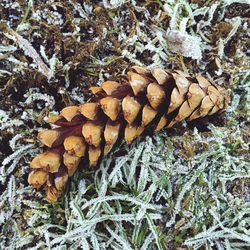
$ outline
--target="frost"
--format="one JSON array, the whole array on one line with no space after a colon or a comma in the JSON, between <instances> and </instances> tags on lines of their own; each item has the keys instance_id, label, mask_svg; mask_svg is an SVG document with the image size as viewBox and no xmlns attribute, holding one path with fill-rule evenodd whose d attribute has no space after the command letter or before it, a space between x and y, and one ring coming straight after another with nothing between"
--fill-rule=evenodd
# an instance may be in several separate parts
<instances>
[{"instance_id":1,"label":"frost","mask_svg":"<svg viewBox=\"0 0 250 250\"><path fill-rule=\"evenodd\" d=\"M110 196L112 197L106 196L106 197L104 196L100 198L93 199L90 201L84 204L81 208L83 210L89 206L94 205L98 203L106 201L119 200L131 202L137 205L139 205L147 209L153 209L151 210L158 209L162 209L165 207L161 206L160 206L149 204L141 200L136 198L130 197L127 195L121 196L123 195L117 195L115 196Z\"/></svg>"},{"instance_id":2,"label":"frost","mask_svg":"<svg viewBox=\"0 0 250 250\"><path fill-rule=\"evenodd\" d=\"M103 4L105 8L117 8L119 7L129 1L127 0L103 0Z\"/></svg>"},{"instance_id":3,"label":"frost","mask_svg":"<svg viewBox=\"0 0 250 250\"><path fill-rule=\"evenodd\" d=\"M174 52L182 55L186 57L190 57L193 59L201 59L202 54L201 51L201 44L200 40L196 37L183 33L179 31L172 31L172 30L167 32L166 37L166 38L168 42L169 49Z\"/></svg>"},{"instance_id":4,"label":"frost","mask_svg":"<svg viewBox=\"0 0 250 250\"><path fill-rule=\"evenodd\" d=\"M26 145L17 150L12 154L3 160L2 165L0 168L0 180L1 182L5 182L7 176L9 176L14 170L17 166L18 162L26 155L31 153L33 148L33 145ZM5 167L9 164L8 168Z\"/></svg>"},{"instance_id":5,"label":"frost","mask_svg":"<svg viewBox=\"0 0 250 250\"><path fill-rule=\"evenodd\" d=\"M48 81L50 81L54 76L57 64L59 63L59 59L55 57L57 56L53 55L51 59L49 61L49 66L50 66L48 74Z\"/></svg>"},{"instance_id":6,"label":"frost","mask_svg":"<svg viewBox=\"0 0 250 250\"><path fill-rule=\"evenodd\" d=\"M3 52L14 52L17 48L16 47L11 45L7 46L0 45L0 50L1 54Z\"/></svg>"},{"instance_id":7,"label":"frost","mask_svg":"<svg viewBox=\"0 0 250 250\"><path fill-rule=\"evenodd\" d=\"M249 239L246 232L238 232L240 228L232 228L229 224L241 220L241 225L244 229L243 217L248 216L249 211L245 209L246 205L239 199L227 196L227 192L221 193L214 179L230 183L236 179L245 179L250 177L243 171L245 162L241 159L242 165L233 170L233 163L237 163L237 159L229 154L224 145L225 135L222 130L211 126L213 137L205 138L195 130L193 134L193 139L199 142L210 141L211 150L202 152L194 157L191 162L184 175L178 169L179 165L188 166L190 162L175 157L169 141L167 150L163 143L167 139L166 135L156 136L145 141L136 142L124 148L128 151L125 156L116 158L115 168L112 168L110 158L104 159L99 169L94 175L94 182L83 180L76 186L71 189L65 204L65 211L67 223L67 227L47 224L42 227L36 227L37 223L42 220L50 221L50 214L46 208L34 202L22 200L24 204L30 208L32 212L29 218L30 225L37 228L36 236L42 237L51 248L55 248L57 244L67 249L67 244L71 241L71 248L76 249L81 246L97 249L106 249L110 247L114 249L134 249L134 243L141 249L165 249L166 244L162 240L163 235L157 222L167 216L168 225L175 223L174 218L181 213L188 218L189 223L184 224L179 230L186 228L201 220L207 214L203 202L203 196L209 195L209 192L204 192L203 187L194 183L202 176L211 191L211 197L215 200L214 207L209 210L215 222L208 228L202 228L197 235L186 240L184 244L196 249L204 245L220 244L221 248L225 244L232 247L236 244L235 240L240 240L245 243L237 243L247 246ZM191 213L192 205L186 211L182 211L186 196L191 192L196 192L194 202L202 202L196 205L196 211ZM170 199L175 201L175 206L172 212L172 218L163 213L167 204L157 204L155 196L159 196L158 200ZM119 183L131 189L138 188L138 193L120 193L116 188ZM8 185L8 199L12 200L18 193L14 191L16 183L12 180ZM135 165L141 168L138 180L133 180L131 172ZM24 245L32 239L30 237L17 240L19 245ZM235 203L241 209L237 217L233 216ZM171 191L176 184L180 189L178 197ZM88 192L94 188L97 197L89 197ZM126 230L122 222L129 223L132 233ZM216 212L218 208L225 210L219 217ZM234 138L240 137L240 130L234 132ZM225 199L230 199L230 205L225 207L224 203ZM14 142L19 140L19 135L11 141L15 149ZM235 179L230 178L232 171L236 171ZM111 182L118 176L116 186ZM211 170L217 172L211 179ZM142 234L146 236L141 243L140 238ZM103 229L99 230L97 225L102 225ZM176 178L176 174L183 177ZM224 195L222 200L217 199ZM211 168L211 161L214 167ZM112 174L107 174L108 170ZM43 242L38 243L43 246ZM171 182L167 181L171 178Z\"/></svg>"},{"instance_id":8,"label":"frost","mask_svg":"<svg viewBox=\"0 0 250 250\"><path fill-rule=\"evenodd\" d=\"M92 12L93 11L93 7L92 6L87 4L88 3L83 3L84 8L82 8L82 6L78 3L76 3L71 0L69 1L74 7L75 11L77 11L81 17L87 20L89 20L89 16Z\"/></svg>"},{"instance_id":9,"label":"frost","mask_svg":"<svg viewBox=\"0 0 250 250\"><path fill-rule=\"evenodd\" d=\"M10 39L15 41L22 50L23 48L24 53L28 56L32 58L35 63L37 64L38 68L39 71L47 77L48 77L49 68L47 66L43 61L36 51L32 46L28 40L24 38L13 30L9 28L8 29L9 34L6 33L5 35Z\"/></svg>"},{"instance_id":10,"label":"frost","mask_svg":"<svg viewBox=\"0 0 250 250\"><path fill-rule=\"evenodd\" d=\"M4 70L1 70L0 68L0 75L1 77L5 75L11 75L12 73L8 71Z\"/></svg>"},{"instance_id":11,"label":"frost","mask_svg":"<svg viewBox=\"0 0 250 250\"><path fill-rule=\"evenodd\" d=\"M222 4L225 6L230 5L234 3L236 3L249 4L249 0L222 0Z\"/></svg>"},{"instance_id":12,"label":"frost","mask_svg":"<svg viewBox=\"0 0 250 250\"><path fill-rule=\"evenodd\" d=\"M63 20L62 15L55 10L57 10L56 6L54 5L51 6L55 6L54 9L55 11L50 11L50 10L46 8L41 11L42 10L38 10L33 14L33 18L37 20L47 20L45 21L49 24L60 25L62 25L64 21Z\"/></svg>"},{"instance_id":13,"label":"frost","mask_svg":"<svg viewBox=\"0 0 250 250\"><path fill-rule=\"evenodd\" d=\"M207 20L206 21L202 20L197 24L197 26L198 30L199 30L205 27L210 25L213 18L215 12L218 6L218 3L217 2L215 3L207 10L208 16Z\"/></svg>"},{"instance_id":14,"label":"frost","mask_svg":"<svg viewBox=\"0 0 250 250\"><path fill-rule=\"evenodd\" d=\"M153 241L154 240L154 236L152 232L151 234L148 235L141 248L141 250L147 250L149 246Z\"/></svg>"},{"instance_id":15,"label":"frost","mask_svg":"<svg viewBox=\"0 0 250 250\"><path fill-rule=\"evenodd\" d=\"M236 33L242 22L241 23L241 18L239 17L235 17L237 18L232 19L230 23L231 23L233 27L231 31L230 31L228 35L225 39L221 39L221 37L219 41L218 54L221 59L224 55L224 48L227 43Z\"/></svg>"},{"instance_id":16,"label":"frost","mask_svg":"<svg viewBox=\"0 0 250 250\"><path fill-rule=\"evenodd\" d=\"M177 20L178 20L181 7L185 7L183 8L187 11L188 17L186 18L184 17L182 21L183 22L187 23L189 19L192 24L194 21L194 19L192 10L190 6L187 1L182 0L178 2L173 6L175 7L172 7L166 4L164 7L166 8L164 9L170 10L171 15L170 28L172 30L178 29L177 28Z\"/></svg>"},{"instance_id":17,"label":"frost","mask_svg":"<svg viewBox=\"0 0 250 250\"><path fill-rule=\"evenodd\" d=\"M6 111L2 110L0 110L0 121L2 122L7 121L9 117Z\"/></svg>"},{"instance_id":18,"label":"frost","mask_svg":"<svg viewBox=\"0 0 250 250\"><path fill-rule=\"evenodd\" d=\"M83 103L85 100L86 99L84 93L81 89L77 88L73 88L72 91L71 98L75 100L80 103Z\"/></svg>"},{"instance_id":19,"label":"frost","mask_svg":"<svg viewBox=\"0 0 250 250\"><path fill-rule=\"evenodd\" d=\"M123 56L127 58L133 63L139 66L143 66L143 64L141 62L137 60L135 55L126 50L123 50L122 53Z\"/></svg>"},{"instance_id":20,"label":"frost","mask_svg":"<svg viewBox=\"0 0 250 250\"><path fill-rule=\"evenodd\" d=\"M33 88L34 89L29 89L29 92L24 96L27 97L25 101L25 103L29 105L30 104L32 104L35 100L39 100L44 101L46 107L50 108L51 109L52 109L55 103L55 102L54 98L46 94L39 93L38 94L37 89Z\"/></svg>"},{"instance_id":21,"label":"frost","mask_svg":"<svg viewBox=\"0 0 250 250\"><path fill-rule=\"evenodd\" d=\"M162 250L164 249L160 242L160 241L156 227L156 226L153 222L152 217L151 219L150 215L146 215L146 216L150 229L152 232L154 236L158 249Z\"/></svg>"},{"instance_id":22,"label":"frost","mask_svg":"<svg viewBox=\"0 0 250 250\"><path fill-rule=\"evenodd\" d=\"M110 234L117 242L121 244L121 248L127 249L128 250L132 250L131 246L130 246L129 242L126 241L112 230L107 226L106 228L107 230Z\"/></svg>"},{"instance_id":23,"label":"frost","mask_svg":"<svg viewBox=\"0 0 250 250\"><path fill-rule=\"evenodd\" d=\"M23 121L16 119L11 119L9 116L8 112L1 110L0 111L0 131L3 130L13 130L13 127L17 127L20 126L24 124Z\"/></svg>"}]
</instances>

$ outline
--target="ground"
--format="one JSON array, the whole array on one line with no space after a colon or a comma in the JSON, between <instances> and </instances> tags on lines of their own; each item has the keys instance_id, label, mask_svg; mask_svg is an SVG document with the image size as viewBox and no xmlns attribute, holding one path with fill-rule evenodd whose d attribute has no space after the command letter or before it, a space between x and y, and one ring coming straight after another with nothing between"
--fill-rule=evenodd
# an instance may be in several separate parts
<instances>
[{"instance_id":1,"label":"ground","mask_svg":"<svg viewBox=\"0 0 250 250\"><path fill-rule=\"evenodd\" d=\"M65 1L1 0L0 5L0 200L0 249L7 249L250 249L250 155L249 150L250 128L250 107L249 44L250 6L247 0L204 1L200 0L155 0L141 1L137 0L85 1L70 0ZM198 123L182 123L170 130L165 130L152 137L141 138L128 147L122 141L112 154L104 159L98 168L94 169L84 166L73 177L62 199L54 204L48 204L42 192L35 192L27 183L30 160L43 149L36 138L37 132L48 127L46 120L50 114L57 113L65 106L84 102L89 96L88 88L99 84L106 79L122 80L125 70L132 65L184 70L192 74L199 73L230 90L231 102L226 112L210 119L204 119Z\"/></svg>"}]
</instances>

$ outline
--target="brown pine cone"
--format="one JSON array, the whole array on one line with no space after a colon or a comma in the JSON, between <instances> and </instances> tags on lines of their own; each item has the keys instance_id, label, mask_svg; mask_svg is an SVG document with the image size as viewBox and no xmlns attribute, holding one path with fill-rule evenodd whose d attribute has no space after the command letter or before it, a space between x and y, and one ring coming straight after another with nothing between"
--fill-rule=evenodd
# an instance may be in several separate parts
<instances>
[{"instance_id":1,"label":"brown pine cone","mask_svg":"<svg viewBox=\"0 0 250 250\"><path fill-rule=\"evenodd\" d=\"M28 181L34 188L38 189L44 186L47 193L47 198L49 202L53 202L57 200L61 194L69 177L73 175L79 165L81 158L88 157L89 165L96 166L102 155L107 155L110 151L118 139L124 137L128 144L144 132L146 127L151 126L154 131L158 131L164 127L171 127L176 123L185 119L188 121L216 113L225 109L229 101L229 95L225 89L210 82L205 78L199 75L194 77L180 71L171 71L159 69L155 69L148 71L140 67L134 66L127 73L127 82L122 84L114 81L106 81L99 87L91 87L90 90L94 95L87 102L78 106L70 106L65 108L61 111L59 116L49 118L49 122L59 127L41 132L38 135L39 140L50 149L38 155L32 160L31 165L32 170L29 175Z\"/></svg>"}]
</instances>

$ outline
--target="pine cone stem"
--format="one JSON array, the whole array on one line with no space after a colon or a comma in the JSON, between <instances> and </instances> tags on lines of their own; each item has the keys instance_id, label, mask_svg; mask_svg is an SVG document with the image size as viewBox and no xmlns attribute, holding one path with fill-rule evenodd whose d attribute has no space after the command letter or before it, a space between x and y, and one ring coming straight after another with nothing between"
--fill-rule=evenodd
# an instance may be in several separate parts
<instances>
[{"instance_id":1,"label":"pine cone stem","mask_svg":"<svg viewBox=\"0 0 250 250\"><path fill-rule=\"evenodd\" d=\"M44 186L47 193L47 198L49 202L53 202L57 200L63 191L69 177L73 175L81 161L82 158L88 158L90 166L96 166L102 155L107 155L119 138L123 137L128 144L130 143L144 132L145 128L150 126L155 132L165 127L172 127L178 122L185 120L189 121L219 112L223 111L229 103L229 95L225 89L209 81L200 75L193 77L181 71L169 71L161 69L154 69L150 71L140 67L134 66L127 73L127 82L121 84L114 81L106 81L99 87L91 87L90 90L93 95L87 102L78 106L70 106L63 109L58 117L52 117L47 121L59 127L49 130L42 131L38 134L38 138L43 144L49 148L46 152L38 155L32 160L31 165L32 170L29 175L28 181L34 188L38 189Z\"/></svg>"}]
</instances>

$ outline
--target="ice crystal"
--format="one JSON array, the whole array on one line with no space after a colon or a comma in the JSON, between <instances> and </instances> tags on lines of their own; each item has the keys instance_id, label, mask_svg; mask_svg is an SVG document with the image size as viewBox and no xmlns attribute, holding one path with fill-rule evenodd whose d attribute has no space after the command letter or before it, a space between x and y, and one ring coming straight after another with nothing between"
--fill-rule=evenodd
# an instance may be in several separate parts
<instances>
[{"instance_id":1,"label":"ice crystal","mask_svg":"<svg viewBox=\"0 0 250 250\"><path fill-rule=\"evenodd\" d=\"M202 53L201 54L201 49L200 40L196 37L177 31L172 31L172 30L168 32L167 31L166 38L168 42L169 49L173 52L180 54L186 57L190 57L193 59L201 59Z\"/></svg>"},{"instance_id":2,"label":"ice crystal","mask_svg":"<svg viewBox=\"0 0 250 250\"><path fill-rule=\"evenodd\" d=\"M48 77L49 68L47 66L43 61L39 55L36 51L32 46L28 40L24 38L20 35L14 31L9 28L9 30L10 34L6 33L5 35L9 38L13 40L17 43L20 48L22 48L25 54L32 58L37 65L38 66L38 70L42 72L41 73Z\"/></svg>"}]
</instances>

